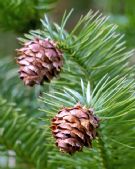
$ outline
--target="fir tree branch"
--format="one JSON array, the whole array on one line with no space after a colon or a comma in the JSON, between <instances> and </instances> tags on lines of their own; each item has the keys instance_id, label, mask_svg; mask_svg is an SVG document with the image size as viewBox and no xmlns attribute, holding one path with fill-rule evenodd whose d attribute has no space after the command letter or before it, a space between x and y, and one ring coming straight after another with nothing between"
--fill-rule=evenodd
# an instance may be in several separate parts
<instances>
[{"instance_id":1,"label":"fir tree branch","mask_svg":"<svg viewBox=\"0 0 135 169\"><path fill-rule=\"evenodd\" d=\"M91 167L96 168L96 166L94 167L93 163L97 163L98 168L109 169L119 162L119 158L114 152L116 148L121 148L119 152L117 152L121 158L123 156L123 152L122 148L123 144L119 145L109 139L113 136L114 138L126 141L128 145L130 143L130 139L128 139L127 134L129 135L129 132L124 136L125 131L126 130L130 131L132 136L134 135L133 128L134 128L134 124L129 125L125 125L125 130L122 127L125 123L121 126L121 122L127 119L132 119L132 115L134 117L133 111L135 107L134 86L134 80L130 80L123 78L116 77L112 79L108 78L105 76L97 85L91 94L90 101L87 98L87 92L91 90L86 89L86 84L83 82L81 82L82 90L77 91L70 89L65 88L65 93L59 91L50 93L51 94L45 93L43 98L40 99L44 101L45 107L44 111L49 113L47 115L49 119L55 116L55 112L58 112L62 105L65 107L70 107L74 106L78 102L87 107L93 107L95 114L101 119L98 138L96 142L93 147L93 150L89 150L88 154L84 151L83 153L79 153L75 156L72 157L75 166L79 165L76 157L80 158L78 160L85 158L91 157ZM51 162L54 163L59 159L63 159L60 165L64 164L63 160L68 161L70 157L62 155L55 157L51 154ZM112 123L116 121L116 114L117 116L117 121L119 128ZM82 166L86 165L89 169L87 162L86 164L82 162ZM120 168L126 167L124 163ZM127 161L132 159L128 159L127 155ZM91 87L88 84L87 87ZM126 111L128 113L122 113ZM96 154L93 154L95 150ZM49 112L54 112L50 114ZM95 159L95 155L96 157L98 159ZM107 116L107 120L105 120L106 118ZM134 152L130 152L131 154ZM129 145L128 147L132 146ZM55 105L52 104L55 103Z\"/></svg>"},{"instance_id":2,"label":"fir tree branch","mask_svg":"<svg viewBox=\"0 0 135 169\"><path fill-rule=\"evenodd\" d=\"M94 143L94 148L90 151L85 150L84 152L71 157L64 155L58 154L56 150L48 151L49 167L54 168L53 163L59 168L59 164L68 169L68 163L70 168L73 162L72 168L76 168L76 166L80 166L80 168L87 169L90 164L92 168L97 168L98 164L107 169L111 166L119 164L126 150L121 147L128 144L125 148L134 147L134 143L131 143L129 138L127 136L133 137L134 135L133 125L127 125L121 124L122 121L127 120L131 120L134 116L135 102L133 73L134 72L133 67L128 68L128 62L129 58L132 54L132 52L126 52L125 46L123 40L123 36L117 34L116 26L108 24L106 17L90 11L86 16L82 17L70 33L68 33L63 29L70 15L64 15L61 26L56 24L51 24L46 16L43 22L43 30L31 31L30 34L25 35L26 39L20 39L24 41L38 37L42 39L46 38L46 37L57 41L59 46L65 54L65 66L61 74L62 78L59 79L59 86L58 90L54 89L51 93L45 93L43 100L45 107L44 112L48 112L49 121L62 106L73 106L78 102L85 106L94 108L95 113L101 120L100 130L103 132L99 136L99 143ZM71 81L71 74L72 76L74 88L65 88L65 92L59 92L62 86ZM125 169L129 160L133 164L133 160L129 158L134 152L130 152L125 161L119 168ZM82 84L83 91L80 90L78 86L78 77L84 79L84 83L80 83ZM91 98L89 95L89 79L92 84L92 91ZM117 119L118 126L112 125ZM113 159L109 164L105 161L109 159ZM125 134L124 130L131 131L129 132ZM106 78L107 72L110 78ZM113 140L112 137L116 137L116 141ZM74 66L79 64L79 68ZM87 76L85 76L86 70L87 72ZM101 154L97 154L100 150ZM104 165L100 165L102 161ZM106 140L102 140L103 137ZM87 80L88 86L86 83Z\"/></svg>"},{"instance_id":3,"label":"fir tree branch","mask_svg":"<svg viewBox=\"0 0 135 169\"><path fill-rule=\"evenodd\" d=\"M46 38L46 37L57 41L59 47L65 54L65 65L69 64L68 60L74 61L76 64L72 71L72 65L69 65L71 72L77 72L79 69L84 72L86 80L90 80L93 87L95 86L102 77L108 73L112 78L118 75L118 74L122 76L128 74L128 76L133 76L134 68L128 66L129 60L133 53L133 51L127 52L126 50L125 43L123 39L123 35L118 34L116 25L109 24L107 20L108 18L103 16L97 12L96 14L91 11L85 16L80 18L78 22L70 33L64 30L66 24L70 15L71 15L72 11L68 14L63 16L60 26L56 23L52 24L49 20L47 16L42 21L43 26L43 30L30 31L30 34L26 34L24 39L19 39L22 41L27 41L34 38L38 37L42 39ZM113 70L115 66L115 71Z\"/></svg>"},{"instance_id":4,"label":"fir tree branch","mask_svg":"<svg viewBox=\"0 0 135 169\"><path fill-rule=\"evenodd\" d=\"M99 151L101 159L101 168L104 169L111 169L112 167L110 161L111 160L106 151L105 144L102 138L100 137L102 137L101 130L99 133L97 143L99 144L97 146L99 147Z\"/></svg>"},{"instance_id":5,"label":"fir tree branch","mask_svg":"<svg viewBox=\"0 0 135 169\"><path fill-rule=\"evenodd\" d=\"M47 142L44 140L47 140L46 133L47 135L47 130L44 129L44 132L42 129L42 135L41 133L42 125L39 121L34 119L35 118L29 118L24 114L20 114L19 109L16 108L13 104L7 103L7 101L2 98L0 100L1 109L0 116L0 143L4 145L10 150L14 150L18 156L24 160L26 164L30 165L31 167L29 168L44 168L47 164L46 158L47 151L46 146Z\"/></svg>"}]
</instances>

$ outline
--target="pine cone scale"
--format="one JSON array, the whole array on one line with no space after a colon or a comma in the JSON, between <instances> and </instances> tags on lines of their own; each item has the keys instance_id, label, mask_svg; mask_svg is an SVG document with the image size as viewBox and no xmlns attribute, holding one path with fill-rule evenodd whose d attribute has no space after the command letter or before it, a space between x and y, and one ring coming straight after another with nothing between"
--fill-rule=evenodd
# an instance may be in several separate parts
<instances>
[{"instance_id":1,"label":"pine cone scale","mask_svg":"<svg viewBox=\"0 0 135 169\"><path fill-rule=\"evenodd\" d=\"M92 140L96 138L97 133L96 129L97 129L99 125L99 121L93 114L92 110L88 110L80 105L76 105L75 107L71 108L65 108L60 111L52 120L52 127L51 125L52 133L53 135L56 140L56 144L60 150L60 151L72 154L77 151L81 151L83 148L83 146L90 147L92 147Z\"/></svg>"},{"instance_id":2,"label":"pine cone scale","mask_svg":"<svg viewBox=\"0 0 135 169\"><path fill-rule=\"evenodd\" d=\"M20 65L20 69L19 71L20 77L24 82L25 85L34 86L32 85L39 84L43 85L43 81L49 81L59 73L63 65L63 55L61 51L56 47L56 43L51 40L47 39L43 40L36 38L35 40L25 43L23 48L17 50L17 52L19 56L17 59L17 63Z\"/></svg>"}]
</instances>

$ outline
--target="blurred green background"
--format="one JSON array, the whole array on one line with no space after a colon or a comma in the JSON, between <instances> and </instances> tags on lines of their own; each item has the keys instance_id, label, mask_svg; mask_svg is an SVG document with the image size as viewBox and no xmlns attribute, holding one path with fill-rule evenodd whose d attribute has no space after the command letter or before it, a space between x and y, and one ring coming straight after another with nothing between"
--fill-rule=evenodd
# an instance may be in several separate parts
<instances>
[{"instance_id":1,"label":"blurred green background","mask_svg":"<svg viewBox=\"0 0 135 169\"><path fill-rule=\"evenodd\" d=\"M39 9L34 8L39 0L0 0L0 89L1 87L0 94L2 95L10 101L15 101L18 107L23 107L23 111L28 112L28 116L32 112L34 117L40 114L36 114L38 106L36 97L39 93L39 89L35 87L35 90L28 88L24 87L22 82L19 78L17 74L18 69L15 61L16 55L15 50L19 45L17 41L17 37L23 37L23 33L28 33L29 29L33 29L40 28L41 25L38 18L42 18L44 14L48 10L41 8L46 0L42 0L42 5L37 7ZM91 8L95 11L99 10L101 12L105 15L110 15L109 22L119 25L118 31L125 34L126 45L128 49L134 49L135 47L135 0L59 0L56 4L55 8L47 13L57 22L59 22L65 10L69 11L72 8L74 8L74 13L73 13L67 28L69 30L71 30L73 25L74 25L82 14L86 14ZM0 167L5 165L0 160ZM14 2L10 7L9 2ZM2 153L1 158L5 156ZM135 61L133 59L132 65Z\"/></svg>"},{"instance_id":2,"label":"blurred green background","mask_svg":"<svg viewBox=\"0 0 135 169\"><path fill-rule=\"evenodd\" d=\"M45 13L46 13L50 16L52 20L59 23L62 17L65 10L69 11L74 7L74 11L66 29L71 30L72 28L83 13L84 15L91 9L97 12L97 10L101 12L105 15L110 16L109 21L111 23L117 24L119 26L118 30L121 34L125 34L126 45L128 49L135 49L135 9L134 11L135 4L135 0L74 0L10 0L10 4L8 0L0 0L0 52L0 79L1 95L2 95L9 100L15 102L22 107L26 107L28 112L28 106L30 111L34 111L37 110L37 93L39 93L39 89L35 88L35 90L28 88L24 87L23 82L19 79L17 71L19 70L16 64L16 54L15 49L20 47L17 41L17 37L23 37L23 34L28 32L31 29L40 29L41 25L40 18L43 18ZM135 59L131 59L131 64L135 63ZM32 98L33 102L30 102ZM52 3L50 6L50 2ZM49 6L46 5L49 4Z\"/></svg>"},{"instance_id":3,"label":"blurred green background","mask_svg":"<svg viewBox=\"0 0 135 169\"><path fill-rule=\"evenodd\" d=\"M120 32L125 34L125 37L127 41L127 46L131 48L134 48L135 46L135 0L78 0L67 0L69 1L64 0L60 0L55 10L55 15L54 15L56 19L60 17L63 14L64 10L74 8L75 10L74 17L71 24L75 24L73 23L79 18L81 14L85 14L90 10L88 9L92 9L95 11L99 10L101 12L105 15L110 16L110 22L119 25L119 30Z\"/></svg>"},{"instance_id":4,"label":"blurred green background","mask_svg":"<svg viewBox=\"0 0 135 169\"><path fill-rule=\"evenodd\" d=\"M73 16L69 25L68 26L69 30L72 26L77 20L80 16L81 14L85 14L89 9L93 9L95 11L100 10L103 14L111 16L110 17L110 21L119 25L119 30L120 32L125 34L125 38L127 42L127 46L130 48L135 48L135 8L134 10L135 4L135 0L86 0L59 0L54 10L50 12L52 16L55 21L59 21L65 10L69 10L72 8L76 9L75 10ZM0 55L7 55L14 52L14 50L17 44L16 39L16 34L12 32L7 31L3 33L3 29L0 33ZM1 22L0 24L0 28L3 26ZM33 29L35 25L36 24L34 24ZM20 33L19 36L21 36Z\"/></svg>"},{"instance_id":5,"label":"blurred green background","mask_svg":"<svg viewBox=\"0 0 135 169\"><path fill-rule=\"evenodd\" d=\"M74 11L66 29L71 30L72 28L83 13L84 15L91 9L97 12L97 10L101 12L105 15L110 16L109 21L111 23L117 24L119 26L118 30L121 34L125 34L126 45L128 49L135 49L135 9L134 11L135 4L135 0L74 0L10 0L10 4L8 0L0 0L0 52L0 79L1 95L10 100L15 102L22 107L26 107L28 112L28 106L30 111L35 111L37 107L37 102L35 98L37 98L37 93L39 93L39 89L35 88L35 90L28 88L24 87L23 83L20 80L17 73L18 69L16 62L16 54L15 49L19 47L19 45L17 41L17 37L23 37L23 34L28 32L31 29L40 29L41 25L40 18L43 18L45 13L46 13L50 16L52 20L59 23L62 17L65 10L69 11L74 7ZM135 63L135 59L131 59L131 64ZM31 104L31 99L35 100ZM53 3L50 7L50 2ZM49 4L49 6L46 5Z\"/></svg>"}]
</instances>

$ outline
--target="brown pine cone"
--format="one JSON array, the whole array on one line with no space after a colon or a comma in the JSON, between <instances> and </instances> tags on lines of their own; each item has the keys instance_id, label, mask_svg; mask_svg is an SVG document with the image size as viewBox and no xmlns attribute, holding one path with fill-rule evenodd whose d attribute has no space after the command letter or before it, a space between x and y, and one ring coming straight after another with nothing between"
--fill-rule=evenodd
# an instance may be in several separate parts
<instances>
[{"instance_id":1,"label":"brown pine cone","mask_svg":"<svg viewBox=\"0 0 135 169\"><path fill-rule=\"evenodd\" d=\"M56 140L56 144L60 150L60 151L65 152L71 154L75 153L77 151L81 151L83 148L83 146L88 147L92 147L92 140L97 136L97 132L96 129L97 129L99 125L99 121L97 117L94 115L92 110L90 108L89 110L83 107L79 104L78 104L72 108L64 108L61 110L59 112L52 120L52 126L51 124L52 133L54 137Z\"/></svg>"},{"instance_id":2,"label":"brown pine cone","mask_svg":"<svg viewBox=\"0 0 135 169\"><path fill-rule=\"evenodd\" d=\"M20 56L17 59L17 63L18 63L20 67L19 71L20 77L24 82L24 84L29 86L33 86L36 84L40 84L42 85L44 81L49 81L59 73L63 64L63 55L61 51L56 47L56 43L51 40L47 39L44 39L44 40L36 38L36 39L33 40L25 43L23 47L17 50L17 54Z\"/></svg>"}]
</instances>

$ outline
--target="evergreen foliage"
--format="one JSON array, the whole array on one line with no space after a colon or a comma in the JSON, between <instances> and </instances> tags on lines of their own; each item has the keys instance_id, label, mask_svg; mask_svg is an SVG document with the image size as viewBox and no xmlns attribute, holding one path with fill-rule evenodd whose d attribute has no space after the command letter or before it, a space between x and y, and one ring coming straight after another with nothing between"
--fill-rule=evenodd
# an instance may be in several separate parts
<instances>
[{"instance_id":1,"label":"evergreen foliage","mask_svg":"<svg viewBox=\"0 0 135 169\"><path fill-rule=\"evenodd\" d=\"M123 39L123 35L117 34L117 26L109 23L107 20L108 18L97 12L90 11L86 16L80 18L71 32L66 32L66 25L72 12L72 9L69 13L65 13L60 24L50 22L47 16L41 21L43 26L42 29L30 31L30 33L19 39L21 43L37 37L43 39L47 37L57 42L58 46L64 53L64 67L58 78L54 79L51 83L45 83L43 88L44 94L40 97L38 102L34 97L34 90L39 91L39 89L31 89L30 96L27 92L28 89L25 89L16 77L17 73L15 66L11 66L9 60L3 59L1 61L0 69L3 73L9 70L4 78L0 77L4 83L0 85L3 89L1 93L2 96L0 100L1 109L0 116L0 144L5 147L4 151L13 150L16 154L17 165L20 159L26 165L21 168L52 169L90 169L88 168L97 169L128 169L130 163L130 169L134 169L135 133L134 125L135 117L135 92L134 71L134 67L129 65L129 59L132 55L133 51L128 52ZM97 139L94 141L92 149L86 149L82 152L79 152L72 156L60 153L55 146L50 130L50 121L58 112L63 106L68 107L72 107L78 102L89 108L93 108L95 115L99 117L100 121L99 133ZM15 103L22 102L16 106L5 100L4 97L9 98L4 94L9 90L10 96ZM34 110L38 103L40 106L40 110ZM5 88L6 82L10 83ZM19 6L22 1L18 1ZM19 88L14 91L14 87ZM21 110L15 107L19 107L23 110ZM27 105L30 105L29 110Z\"/></svg>"},{"instance_id":2,"label":"evergreen foliage","mask_svg":"<svg viewBox=\"0 0 135 169\"><path fill-rule=\"evenodd\" d=\"M9 0L3 0L5 1L0 1L0 7L4 10L0 10L0 21L1 29L14 31L17 33L23 33L29 31L29 29L34 29L38 26L40 25L39 19L41 18L44 13L50 11L54 6L57 0L18 0L11 0L9 3Z\"/></svg>"},{"instance_id":3,"label":"evergreen foliage","mask_svg":"<svg viewBox=\"0 0 135 169\"><path fill-rule=\"evenodd\" d=\"M133 0L128 0L130 1L122 0L119 1L115 0L111 0L107 1L105 0L99 1L93 0L93 2L97 9L98 8L102 8L105 13L109 13L110 17L110 21L118 24L119 26L119 31L124 33L125 35L126 41L128 42L127 45L131 48L132 46L133 48L135 44L134 40L135 30L134 32L135 18L135 9L134 11L135 1Z\"/></svg>"}]
</instances>

